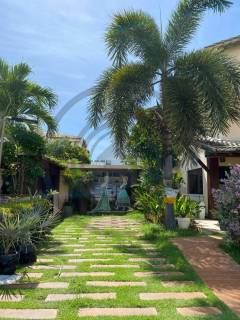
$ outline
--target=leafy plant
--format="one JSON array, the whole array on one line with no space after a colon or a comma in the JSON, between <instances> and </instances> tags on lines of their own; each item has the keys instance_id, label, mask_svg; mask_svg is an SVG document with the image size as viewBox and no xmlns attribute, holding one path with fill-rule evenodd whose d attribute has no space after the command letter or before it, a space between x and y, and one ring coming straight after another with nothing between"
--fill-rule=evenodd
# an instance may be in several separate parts
<instances>
[{"instance_id":1,"label":"leafy plant","mask_svg":"<svg viewBox=\"0 0 240 320\"><path fill-rule=\"evenodd\" d=\"M200 211L200 208L198 202L195 201L190 198L189 196L183 195L179 193L176 198L176 201L174 205L175 213L177 217L181 217L183 218L187 217L188 218L192 218L197 217Z\"/></svg>"},{"instance_id":2,"label":"leafy plant","mask_svg":"<svg viewBox=\"0 0 240 320\"><path fill-rule=\"evenodd\" d=\"M153 223L162 223L164 219L165 211L164 195L163 188L160 186L153 186L149 188L145 186L141 185L139 185L135 190L134 194L135 196L135 207L144 214L146 220Z\"/></svg>"},{"instance_id":3,"label":"leafy plant","mask_svg":"<svg viewBox=\"0 0 240 320\"><path fill-rule=\"evenodd\" d=\"M220 50L214 49L197 50L189 52L187 49L191 40L196 33L204 14L209 10L222 13L231 6L232 2L227 0L180 0L168 23L166 30L160 28L151 16L141 10L137 11L131 10L115 14L112 22L105 33L105 39L108 55L112 62L112 66L101 75L92 93L89 108L89 120L92 126L96 127L104 120L111 129L114 140L116 153L123 154L129 138L129 132L138 118L139 113L153 101L158 100L151 106L156 115L159 137L161 141L163 160L163 178L166 186L172 186L173 164L173 156L174 152L189 158L196 158L196 150L199 146L199 139L203 136L209 136L228 132L231 122L238 123L240 115L240 68L238 63Z\"/></svg>"},{"instance_id":4,"label":"leafy plant","mask_svg":"<svg viewBox=\"0 0 240 320\"><path fill-rule=\"evenodd\" d=\"M75 143L70 141L67 139L53 139L48 142L47 147L47 155L58 160L64 161L75 160L79 163L90 163L89 153L85 146L81 146Z\"/></svg>"},{"instance_id":5,"label":"leafy plant","mask_svg":"<svg viewBox=\"0 0 240 320\"><path fill-rule=\"evenodd\" d=\"M222 183L220 189L214 190L212 191L220 224L223 230L226 230L228 239L239 247L240 247L240 164L232 167L229 174L227 174L227 177L221 181Z\"/></svg>"}]
</instances>

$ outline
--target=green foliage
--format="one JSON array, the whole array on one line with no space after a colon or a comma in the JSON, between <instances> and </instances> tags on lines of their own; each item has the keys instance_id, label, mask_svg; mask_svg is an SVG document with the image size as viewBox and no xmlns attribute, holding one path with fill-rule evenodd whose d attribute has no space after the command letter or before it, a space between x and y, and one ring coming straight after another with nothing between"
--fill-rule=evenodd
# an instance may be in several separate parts
<instances>
[{"instance_id":1,"label":"green foliage","mask_svg":"<svg viewBox=\"0 0 240 320\"><path fill-rule=\"evenodd\" d=\"M163 223L165 214L164 192L162 187L160 186L156 186L148 187L140 184L135 190L134 194L135 198L135 207L144 214L146 221L148 221L154 223Z\"/></svg>"},{"instance_id":2,"label":"green foliage","mask_svg":"<svg viewBox=\"0 0 240 320\"><path fill-rule=\"evenodd\" d=\"M14 207L14 214L3 214L0 208L0 251L6 255L17 250L20 245L25 245L31 244L33 245L41 240L45 239L44 238L56 224L59 220L59 214L51 212L47 203L42 203L36 204L30 207Z\"/></svg>"},{"instance_id":3,"label":"green foliage","mask_svg":"<svg viewBox=\"0 0 240 320\"><path fill-rule=\"evenodd\" d=\"M174 206L175 213L177 217L183 217L193 218L198 216L200 211L199 203L189 198L191 197L183 195L180 194L180 192L177 196Z\"/></svg>"},{"instance_id":4,"label":"green foliage","mask_svg":"<svg viewBox=\"0 0 240 320\"><path fill-rule=\"evenodd\" d=\"M32 71L30 67L26 63L22 63L10 66L2 59L0 59L0 102L1 108L0 117L5 117L9 116L14 118L19 117L27 124L29 124L29 119L37 120L47 125L49 131L56 131L56 123L51 114L51 110L57 104L57 98L51 89L42 87L36 83L29 80L29 76L31 75Z\"/></svg>"},{"instance_id":5,"label":"green foliage","mask_svg":"<svg viewBox=\"0 0 240 320\"><path fill-rule=\"evenodd\" d=\"M184 185L184 179L181 173L179 172L175 172L173 175L173 183L172 187L175 189L179 189L180 188L183 183Z\"/></svg>"},{"instance_id":6,"label":"green foliage","mask_svg":"<svg viewBox=\"0 0 240 320\"><path fill-rule=\"evenodd\" d=\"M64 172L64 177L66 181L67 182L68 182L71 187L80 187L81 185L85 185L92 181L93 177L93 176L92 172L86 171L84 171L80 169L66 169Z\"/></svg>"},{"instance_id":7,"label":"green foliage","mask_svg":"<svg viewBox=\"0 0 240 320\"><path fill-rule=\"evenodd\" d=\"M147 128L132 145L134 151L144 159L149 151L149 158L163 159L164 178L172 181L172 158L174 153L193 159L195 151L199 148L199 139L203 136L228 132L230 122L238 122L240 117L240 68L239 64L219 50L201 50L185 53L186 48L198 29L204 13L210 10L221 13L231 5L231 1L223 0L179 0L179 4L172 16L164 33L158 27L152 17L141 11L126 11L116 14L105 35L106 44L109 56L112 61L112 68L103 73L93 91L89 106L89 119L92 126L97 126L102 120L106 121L111 129L115 144L115 153L122 154L126 145L129 141L129 133L131 129L139 119L139 111L149 104L153 98L157 100ZM161 156L156 157L155 142L160 139L159 148ZM154 137L151 142L152 131L157 123L158 138ZM140 131L138 122L136 127L132 131L133 137ZM161 93L157 98L153 91L157 86ZM156 120L153 113L156 112Z\"/></svg>"},{"instance_id":8,"label":"green foliage","mask_svg":"<svg viewBox=\"0 0 240 320\"><path fill-rule=\"evenodd\" d=\"M81 146L72 142L67 139L53 139L48 142L47 147L47 152L48 156L56 159L62 161L74 161L74 160L81 163L90 163L90 159L88 150L83 146Z\"/></svg>"},{"instance_id":9,"label":"green foliage","mask_svg":"<svg viewBox=\"0 0 240 320\"><path fill-rule=\"evenodd\" d=\"M5 170L4 173L6 177L11 177L11 181L9 185L9 192L17 194L22 194L29 191L28 189L31 189L35 187L38 178L44 176L44 171L42 165L42 159L45 153L45 141L43 137L33 130L29 130L26 126L17 124L19 125L9 126L7 129L7 133L9 141L4 143L3 150L3 166Z\"/></svg>"}]
</instances>

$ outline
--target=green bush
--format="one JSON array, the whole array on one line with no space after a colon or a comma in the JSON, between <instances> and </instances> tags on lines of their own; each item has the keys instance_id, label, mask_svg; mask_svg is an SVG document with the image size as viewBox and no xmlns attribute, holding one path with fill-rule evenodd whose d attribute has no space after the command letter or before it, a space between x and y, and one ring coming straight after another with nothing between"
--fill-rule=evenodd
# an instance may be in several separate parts
<instances>
[{"instance_id":1,"label":"green bush","mask_svg":"<svg viewBox=\"0 0 240 320\"><path fill-rule=\"evenodd\" d=\"M134 193L135 197L135 207L144 214L145 218L148 222L157 223L163 223L165 214L164 192L162 186L153 186L149 188L145 186L141 185L136 188Z\"/></svg>"},{"instance_id":2,"label":"green bush","mask_svg":"<svg viewBox=\"0 0 240 320\"><path fill-rule=\"evenodd\" d=\"M174 205L175 215L178 217L184 217L193 218L198 216L200 211L199 203L191 199L189 196L183 195L179 193L177 196L176 201Z\"/></svg>"}]
</instances>

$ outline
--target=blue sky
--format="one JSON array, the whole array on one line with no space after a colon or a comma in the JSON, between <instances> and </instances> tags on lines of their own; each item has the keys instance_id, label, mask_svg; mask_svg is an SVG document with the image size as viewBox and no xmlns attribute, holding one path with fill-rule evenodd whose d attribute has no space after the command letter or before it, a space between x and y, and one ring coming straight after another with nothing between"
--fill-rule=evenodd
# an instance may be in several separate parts
<instances>
[{"instance_id":1,"label":"blue sky","mask_svg":"<svg viewBox=\"0 0 240 320\"><path fill-rule=\"evenodd\" d=\"M0 22L0 39L1 57L5 59L11 64L18 63L22 61L27 62L33 69L32 78L41 84L52 88L60 98L55 113L57 113L68 101L81 92L91 87L104 69L110 65L106 52L103 39L104 31L110 22L113 14L124 9L141 9L152 15L158 23L162 22L164 28L172 11L176 6L179 0L40 0L0 0L1 5ZM220 40L235 36L240 34L240 0L235 0L231 9L221 15L217 15L210 12L205 16L202 24L192 43L190 48L199 48ZM59 122L59 132L78 135L86 124L87 110L86 111L87 98L74 105ZM91 140L90 147L94 145L97 140L102 140L97 145L93 157L95 158L110 145L110 141L107 137L100 139L107 132L103 130Z\"/></svg>"}]
</instances>

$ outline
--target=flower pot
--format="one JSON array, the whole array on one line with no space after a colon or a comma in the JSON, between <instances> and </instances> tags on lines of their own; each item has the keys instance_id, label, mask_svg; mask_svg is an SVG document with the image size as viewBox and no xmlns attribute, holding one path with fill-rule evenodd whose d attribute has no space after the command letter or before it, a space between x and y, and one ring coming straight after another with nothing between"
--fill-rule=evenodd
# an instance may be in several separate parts
<instances>
[{"instance_id":1,"label":"flower pot","mask_svg":"<svg viewBox=\"0 0 240 320\"><path fill-rule=\"evenodd\" d=\"M24 265L27 264L31 264L37 261L37 256L36 251L33 245L22 245L19 250L20 257L19 259L19 263Z\"/></svg>"},{"instance_id":2,"label":"flower pot","mask_svg":"<svg viewBox=\"0 0 240 320\"><path fill-rule=\"evenodd\" d=\"M185 218L179 217L177 218L179 230L180 229L186 230L189 229L191 221L191 219L189 218Z\"/></svg>"},{"instance_id":3,"label":"flower pot","mask_svg":"<svg viewBox=\"0 0 240 320\"><path fill-rule=\"evenodd\" d=\"M72 215L73 214L73 210L72 206L68 205L65 205L63 209L63 211L64 217L68 217Z\"/></svg>"},{"instance_id":4,"label":"flower pot","mask_svg":"<svg viewBox=\"0 0 240 320\"><path fill-rule=\"evenodd\" d=\"M15 254L4 255L0 255L0 274L5 275L11 275L15 273L17 266L17 265L19 261L19 253L13 253Z\"/></svg>"}]
</instances>

